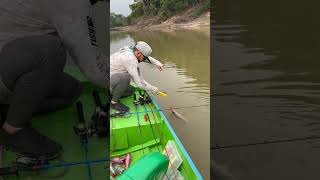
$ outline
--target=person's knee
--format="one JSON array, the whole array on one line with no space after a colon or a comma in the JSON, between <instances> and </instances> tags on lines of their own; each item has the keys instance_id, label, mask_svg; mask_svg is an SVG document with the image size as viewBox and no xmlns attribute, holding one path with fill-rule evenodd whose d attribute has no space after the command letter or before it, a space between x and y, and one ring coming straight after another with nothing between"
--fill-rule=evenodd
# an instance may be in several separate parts
<instances>
[{"instance_id":1,"label":"person's knee","mask_svg":"<svg viewBox=\"0 0 320 180\"><path fill-rule=\"evenodd\" d=\"M64 87L69 89L66 89L66 91L67 91L65 95L69 97L67 98L70 98L70 102L71 100L72 102L76 100L80 97L82 91L82 87L80 82L69 75L66 74L65 76L64 85L65 83Z\"/></svg>"},{"instance_id":2,"label":"person's knee","mask_svg":"<svg viewBox=\"0 0 320 180\"><path fill-rule=\"evenodd\" d=\"M112 76L111 75L110 82L111 88L114 89L120 88L123 89L123 87L127 86L130 82L130 75L127 73L118 73L120 74L116 74Z\"/></svg>"},{"instance_id":3,"label":"person's knee","mask_svg":"<svg viewBox=\"0 0 320 180\"><path fill-rule=\"evenodd\" d=\"M128 89L128 93L131 94L133 94L135 92L135 88L133 86L129 85Z\"/></svg>"},{"instance_id":4,"label":"person's knee","mask_svg":"<svg viewBox=\"0 0 320 180\"><path fill-rule=\"evenodd\" d=\"M55 47L59 47L63 44L62 43L61 39L57 36L50 35L46 35L45 37L44 35L46 43L50 45L54 48Z\"/></svg>"},{"instance_id":5,"label":"person's knee","mask_svg":"<svg viewBox=\"0 0 320 180\"><path fill-rule=\"evenodd\" d=\"M130 84L131 78L131 77L128 73L124 73L122 79L123 83L126 84Z\"/></svg>"},{"instance_id":6,"label":"person's knee","mask_svg":"<svg viewBox=\"0 0 320 180\"><path fill-rule=\"evenodd\" d=\"M44 48L44 53L43 55L47 57L43 59L48 59L48 63L54 63L59 67L64 66L66 62L66 50L63 44L61 39L59 37L51 35L48 35L43 37L44 45L46 45L42 48Z\"/></svg>"}]
</instances>

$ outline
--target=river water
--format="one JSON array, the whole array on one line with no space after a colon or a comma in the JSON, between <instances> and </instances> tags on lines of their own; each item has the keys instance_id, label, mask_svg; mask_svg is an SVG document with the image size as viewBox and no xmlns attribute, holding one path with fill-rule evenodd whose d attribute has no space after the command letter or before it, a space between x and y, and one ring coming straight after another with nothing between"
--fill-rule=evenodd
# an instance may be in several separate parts
<instances>
[{"instance_id":1,"label":"river water","mask_svg":"<svg viewBox=\"0 0 320 180\"><path fill-rule=\"evenodd\" d=\"M214 139L211 145L213 159L219 164L239 179L252 180L257 179L261 180L266 179L320 179L319 166L320 140L314 137L320 137L320 87L319 54L320 50L319 35L320 24L318 19L319 15L318 6L307 3L285 3L281 1L248 2L244 1L227 1L216 3L216 8L213 17L213 79L213 115L214 121L212 131Z\"/></svg>"},{"instance_id":2,"label":"river water","mask_svg":"<svg viewBox=\"0 0 320 180\"><path fill-rule=\"evenodd\" d=\"M150 44L153 50L152 56L161 61L164 65L164 69L161 73L156 67L145 63L140 63L140 70L143 78L151 84L157 86L161 90L167 92L168 96L164 97L154 96L161 109L167 109L171 107L178 107L177 111L187 119L187 124L182 120L175 118L170 112L165 112L165 114L176 133L201 173L205 179L209 179L210 158L209 160L210 150L210 82L210 38L208 33L189 31L180 31L171 33L161 32L145 32L137 33L115 32L111 32L111 40L110 53L113 53L121 47L127 45L133 45L137 41L145 41Z\"/></svg>"}]
</instances>

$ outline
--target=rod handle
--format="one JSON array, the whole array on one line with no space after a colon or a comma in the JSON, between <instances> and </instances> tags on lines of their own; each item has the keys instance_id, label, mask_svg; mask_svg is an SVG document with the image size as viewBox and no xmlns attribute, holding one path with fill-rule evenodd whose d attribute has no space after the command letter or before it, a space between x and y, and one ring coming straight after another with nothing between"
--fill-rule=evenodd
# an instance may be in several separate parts
<instances>
[{"instance_id":1,"label":"rod handle","mask_svg":"<svg viewBox=\"0 0 320 180\"><path fill-rule=\"evenodd\" d=\"M83 107L81 101L78 101L76 104L76 106L78 114L79 123L84 123L84 116Z\"/></svg>"},{"instance_id":2,"label":"rod handle","mask_svg":"<svg viewBox=\"0 0 320 180\"><path fill-rule=\"evenodd\" d=\"M94 101L97 107L102 107L102 105L100 97L98 92L97 91L93 91L92 94L94 98Z\"/></svg>"}]
</instances>

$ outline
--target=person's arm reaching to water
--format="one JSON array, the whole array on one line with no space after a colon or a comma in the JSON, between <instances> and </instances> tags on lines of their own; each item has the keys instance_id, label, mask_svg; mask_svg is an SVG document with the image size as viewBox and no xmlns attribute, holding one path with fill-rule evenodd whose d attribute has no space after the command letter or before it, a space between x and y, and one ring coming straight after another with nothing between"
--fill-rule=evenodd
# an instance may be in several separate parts
<instances>
[{"instance_id":1,"label":"person's arm reaching to water","mask_svg":"<svg viewBox=\"0 0 320 180\"><path fill-rule=\"evenodd\" d=\"M145 90L150 91L154 94L157 94L159 91L157 87L151 85L142 78L141 77L139 74L138 69L138 67L136 63L133 63L137 59L134 59L131 61L128 62L133 62L129 64L127 64L127 70L130 75L137 86L138 87Z\"/></svg>"},{"instance_id":2,"label":"person's arm reaching to water","mask_svg":"<svg viewBox=\"0 0 320 180\"><path fill-rule=\"evenodd\" d=\"M156 66L157 66L157 67L161 72L163 69L163 64L161 62L154 58L150 56L148 57L150 61L150 62Z\"/></svg>"}]
</instances>

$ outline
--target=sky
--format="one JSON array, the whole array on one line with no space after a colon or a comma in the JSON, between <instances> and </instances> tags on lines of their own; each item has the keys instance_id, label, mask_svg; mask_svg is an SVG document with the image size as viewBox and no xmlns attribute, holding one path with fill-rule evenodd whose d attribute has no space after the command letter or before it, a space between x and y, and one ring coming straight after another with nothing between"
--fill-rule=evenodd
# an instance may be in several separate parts
<instances>
[{"instance_id":1,"label":"sky","mask_svg":"<svg viewBox=\"0 0 320 180\"><path fill-rule=\"evenodd\" d=\"M129 9L129 4L131 4L135 1L133 0L111 0L110 3L110 11L115 13L117 14L121 14L125 16L128 16L131 12L130 7Z\"/></svg>"}]
</instances>

